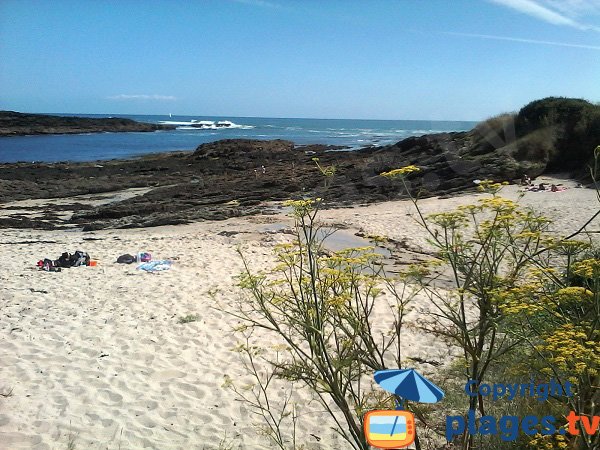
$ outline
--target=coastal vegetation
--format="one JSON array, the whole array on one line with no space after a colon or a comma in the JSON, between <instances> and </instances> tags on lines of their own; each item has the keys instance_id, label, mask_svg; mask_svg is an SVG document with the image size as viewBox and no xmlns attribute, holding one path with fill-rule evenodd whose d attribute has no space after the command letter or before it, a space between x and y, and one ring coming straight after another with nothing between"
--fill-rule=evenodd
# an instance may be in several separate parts
<instances>
[{"instance_id":1,"label":"coastal vegetation","mask_svg":"<svg viewBox=\"0 0 600 450\"><path fill-rule=\"evenodd\" d=\"M508 113L499 115L482 122L475 127L473 135L475 147L479 148L475 153L480 153L486 149L493 149L520 162L525 166L529 165L530 176L536 176L546 171L570 171L579 176L588 176L587 168L593 160L593 150L600 140L600 106L581 99L550 97L531 102L515 113Z\"/></svg>"},{"instance_id":2,"label":"coastal vegetation","mask_svg":"<svg viewBox=\"0 0 600 450\"><path fill-rule=\"evenodd\" d=\"M294 240L277 248L275 256L278 263L272 270L256 273L247 265L238 285L246 294L231 313L242 322L237 331L245 338L240 349L256 382L249 388L262 402L253 406L270 425L267 435L282 449L300 449L295 431L299 420L292 392L286 397L278 417L264 417L275 391L269 389L279 379L295 389L309 389L330 417L331 427L354 449L368 450L362 423L364 413L372 409L393 409L397 399L374 387L371 376L377 370L408 367L411 360L410 343L402 340L407 325L406 316L418 298L429 303L429 313L421 315L417 327L447 347L453 361L431 374L448 393L459 391L471 379L477 386L503 379L542 383L554 380L567 393L572 385L572 395L551 394L542 399L520 398L503 405L478 392L471 396L450 394L445 402L427 408L414 404L405 405L419 419L416 448L497 449L597 449L600 445L600 434L593 431L594 419L600 412L600 246L586 227L599 212L568 237L550 233L552 221L540 214L500 195L504 183L483 180L478 189L488 195L477 202L448 212L425 215L411 189L410 178L420 172L419 166L411 165L380 174L392 182L398 182L413 201L418 221L426 233L435 256L430 261L412 265L398 277L389 276L373 248L348 249L340 252L326 251L318 217L321 198L288 201L295 219ZM489 427L479 434L467 427L449 443L443 444L443 416L466 417L511 416L518 432L520 418L553 414L555 430L550 434L538 422L534 429L520 434ZM591 151L590 179L597 182L600 145ZM292 416L294 435L285 435L282 419ZM451 285L437 283L442 274L450 274ZM567 422L567 412L582 418L578 423ZM263 345L265 335L278 351ZM386 316L374 316L379 307L387 310ZM261 331L261 342L252 336Z\"/></svg>"},{"instance_id":3,"label":"coastal vegetation","mask_svg":"<svg viewBox=\"0 0 600 450\"><path fill-rule=\"evenodd\" d=\"M183 316L179 317L178 322L180 324L184 324L194 322L198 320L199 319L199 315L195 314L190 314Z\"/></svg>"},{"instance_id":4,"label":"coastal vegetation","mask_svg":"<svg viewBox=\"0 0 600 450\"><path fill-rule=\"evenodd\" d=\"M277 264L270 272L254 273L248 265L240 278L239 286L251 295L241 299L237 309L228 312L241 320L242 324L238 331L244 335L246 343L242 348L257 382L255 389L266 399L270 398L269 383L273 377L285 380L293 386L308 387L335 424L333 428L353 449L368 450L362 423L362 414L378 406L394 404L372 390L371 373L391 365L400 367L403 353L402 340L403 316L415 293L406 284L398 285L385 278L379 261L380 257L369 248L360 248L328 254L322 246L326 237L317 220L321 199L289 201L296 222L294 243L280 245L276 251ZM259 330L268 331L272 343L277 346L277 357L271 358L252 338L252 333ZM385 300L392 314L385 327L375 322L374 309ZM297 447L286 445L295 441L295 437L284 438L280 429L267 435L282 449ZM263 382L259 376L254 358L266 359L272 369ZM387 284L392 298L382 298L382 285ZM281 410L282 417L289 415L295 406L289 403L289 411Z\"/></svg>"}]
</instances>

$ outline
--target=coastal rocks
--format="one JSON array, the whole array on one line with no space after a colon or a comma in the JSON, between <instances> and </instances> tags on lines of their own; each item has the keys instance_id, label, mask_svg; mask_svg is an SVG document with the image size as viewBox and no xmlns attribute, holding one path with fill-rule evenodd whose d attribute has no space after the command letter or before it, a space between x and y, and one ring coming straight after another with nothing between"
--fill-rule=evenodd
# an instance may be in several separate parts
<instances>
[{"instance_id":1,"label":"coastal rocks","mask_svg":"<svg viewBox=\"0 0 600 450\"><path fill-rule=\"evenodd\" d=\"M600 143L600 108L585 102L569 99L544 99L541 104L528 105L517 114L503 114L481 123L469 132L442 133L411 137L392 145L347 151L320 145L296 146L291 142L282 140L265 141L244 139L224 140L200 145L195 151L151 155L138 159L92 163L24 164L0 164L0 203L17 200L58 198L105 193L108 199L90 201L86 207L74 208L70 215L55 205L45 204L37 214L26 216L0 209L1 216L0 227L39 227L68 226L86 229L143 227L183 223L200 220L214 220L259 213L268 209L269 202L293 198L322 197L329 208L395 199L406 196L402 186L379 175L383 172L409 165L417 165L420 171L409 176L408 183L412 194L421 197L450 195L474 189L474 180L512 181L526 174L533 178L550 170L567 169L576 175L585 172L593 154L592 142ZM318 158L320 168L335 167L334 176L324 177L313 158ZM86 202L78 198L67 202L73 204Z\"/></svg>"},{"instance_id":2,"label":"coastal rocks","mask_svg":"<svg viewBox=\"0 0 600 450\"><path fill-rule=\"evenodd\" d=\"M292 142L283 140L273 140L227 139L200 145L193 153L189 159L202 166L203 170L222 171L229 169L236 171L249 171L256 175L266 173L266 168L274 163L281 163L286 162L290 164L296 160L297 153Z\"/></svg>"},{"instance_id":3,"label":"coastal rocks","mask_svg":"<svg viewBox=\"0 0 600 450\"><path fill-rule=\"evenodd\" d=\"M70 134L104 132L150 132L160 130L174 129L174 126L143 123L123 118L91 118L34 114L28 114L11 111L0 111L0 137L12 136L48 134Z\"/></svg>"},{"instance_id":4,"label":"coastal rocks","mask_svg":"<svg viewBox=\"0 0 600 450\"><path fill-rule=\"evenodd\" d=\"M237 160L249 159L253 160L262 159L270 159L274 156L279 156L287 154L291 156L295 148L293 142L282 140L271 140L267 141L263 140L237 139L227 139L200 145L192 154L191 159L197 160L219 158L229 158Z\"/></svg>"},{"instance_id":5,"label":"coastal rocks","mask_svg":"<svg viewBox=\"0 0 600 450\"><path fill-rule=\"evenodd\" d=\"M38 227L67 226L93 230L104 228L125 228L170 225L200 220L220 220L232 217L261 213L264 203L308 196L323 197L328 207L334 207L395 199L405 194L400 185L380 176L382 172L411 164L417 165L422 170L409 178L411 191L421 196L447 195L475 188L474 179L491 178L502 181L519 176L524 166L512 156L495 150L483 151L475 136L470 133L446 133L410 138L390 146L368 148L356 151L334 151L314 145L309 152L287 141L226 140L200 145L194 153L161 154L133 160L104 162L102 168L93 163L71 164L0 164L0 202L33 198L57 198L106 193L107 200L92 200L88 207L74 208L68 220L58 206L46 205L40 211L46 215L42 221L9 216L0 223L0 227ZM322 167L333 166L337 169L333 177L325 179L313 160L317 156ZM120 194L124 190L147 188L133 195ZM69 203L85 203L81 196Z\"/></svg>"}]
</instances>

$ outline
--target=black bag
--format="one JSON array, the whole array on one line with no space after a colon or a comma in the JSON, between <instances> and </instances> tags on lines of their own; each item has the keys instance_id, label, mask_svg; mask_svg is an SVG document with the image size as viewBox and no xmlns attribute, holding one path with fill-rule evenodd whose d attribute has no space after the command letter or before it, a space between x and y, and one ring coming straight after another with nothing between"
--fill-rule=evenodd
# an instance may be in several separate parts
<instances>
[{"instance_id":1,"label":"black bag","mask_svg":"<svg viewBox=\"0 0 600 450\"><path fill-rule=\"evenodd\" d=\"M71 267L85 266L89 265L90 258L88 254L84 252L78 251L76 251L71 257L70 259Z\"/></svg>"},{"instance_id":2,"label":"black bag","mask_svg":"<svg viewBox=\"0 0 600 450\"><path fill-rule=\"evenodd\" d=\"M125 254L120 256L117 258L117 263L128 264L129 264L133 263L137 261L137 258L134 256L129 254Z\"/></svg>"},{"instance_id":3,"label":"black bag","mask_svg":"<svg viewBox=\"0 0 600 450\"><path fill-rule=\"evenodd\" d=\"M88 254L84 252L80 251L76 251L73 255L66 252L62 253L58 260L54 261L54 265L58 267L66 268L82 266L86 266L89 265L90 258Z\"/></svg>"},{"instance_id":4,"label":"black bag","mask_svg":"<svg viewBox=\"0 0 600 450\"><path fill-rule=\"evenodd\" d=\"M54 265L58 267L62 267L65 268L71 267L70 258L71 257L68 252L64 252L59 258L58 260L54 261Z\"/></svg>"}]
</instances>

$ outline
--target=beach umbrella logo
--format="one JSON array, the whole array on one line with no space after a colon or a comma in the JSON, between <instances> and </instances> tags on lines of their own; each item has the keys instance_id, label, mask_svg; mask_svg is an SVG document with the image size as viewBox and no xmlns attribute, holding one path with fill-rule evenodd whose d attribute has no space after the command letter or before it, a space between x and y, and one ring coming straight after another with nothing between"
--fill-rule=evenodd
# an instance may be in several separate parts
<instances>
[{"instance_id":1,"label":"beach umbrella logo","mask_svg":"<svg viewBox=\"0 0 600 450\"><path fill-rule=\"evenodd\" d=\"M383 370L375 372L374 376L375 380L382 388L391 393L396 395L402 399L422 403L438 403L444 396L444 392L437 386L424 377L414 369L393 369L389 370Z\"/></svg>"},{"instance_id":2,"label":"beach umbrella logo","mask_svg":"<svg viewBox=\"0 0 600 450\"><path fill-rule=\"evenodd\" d=\"M444 397L444 392L437 386L413 369L394 369L378 371L374 374L375 381L385 390L397 396L397 410L378 410L368 412L364 418L364 429L367 442L374 447L384 449L394 449L406 447L413 443L416 435L414 415L408 411L404 411L404 401L408 400L423 403L437 403Z\"/></svg>"}]
</instances>

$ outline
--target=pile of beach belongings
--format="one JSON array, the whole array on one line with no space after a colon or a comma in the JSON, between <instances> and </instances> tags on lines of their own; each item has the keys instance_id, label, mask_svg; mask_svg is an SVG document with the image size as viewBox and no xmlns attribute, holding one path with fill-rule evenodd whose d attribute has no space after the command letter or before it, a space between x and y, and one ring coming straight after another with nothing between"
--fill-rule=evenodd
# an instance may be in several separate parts
<instances>
[{"instance_id":1,"label":"pile of beach belongings","mask_svg":"<svg viewBox=\"0 0 600 450\"><path fill-rule=\"evenodd\" d=\"M77 251L72 254L65 252L56 260L47 259L39 260L36 265L41 270L55 272L60 272L62 268L67 268L90 265L90 257L88 253L80 251Z\"/></svg>"},{"instance_id":2,"label":"pile of beach belongings","mask_svg":"<svg viewBox=\"0 0 600 450\"><path fill-rule=\"evenodd\" d=\"M122 255L117 258L117 263L126 264L131 264L135 262L142 263L135 268L148 272L156 272L168 270L171 268L172 261L168 260L153 260L151 254L146 252L142 252L144 253L139 253L135 256L130 254L126 254Z\"/></svg>"}]
</instances>

